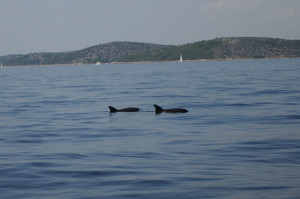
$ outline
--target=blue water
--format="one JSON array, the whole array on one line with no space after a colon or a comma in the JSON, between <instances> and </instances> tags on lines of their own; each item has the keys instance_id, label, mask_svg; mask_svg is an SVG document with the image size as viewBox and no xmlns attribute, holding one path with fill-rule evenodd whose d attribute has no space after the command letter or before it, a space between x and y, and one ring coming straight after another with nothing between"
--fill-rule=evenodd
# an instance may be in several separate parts
<instances>
[{"instance_id":1,"label":"blue water","mask_svg":"<svg viewBox=\"0 0 300 199\"><path fill-rule=\"evenodd\" d=\"M102 65L10 67L0 69L0 198L42 199L47 198L80 199L115 198L229 198L299 198L300 194L300 59L274 60L213 61L205 62L122 64L106 64ZM190 112L182 114L154 114L154 103L166 108L186 108ZM141 112L129 113L109 113L108 105L122 108L133 106L140 108Z\"/></svg>"}]
</instances>

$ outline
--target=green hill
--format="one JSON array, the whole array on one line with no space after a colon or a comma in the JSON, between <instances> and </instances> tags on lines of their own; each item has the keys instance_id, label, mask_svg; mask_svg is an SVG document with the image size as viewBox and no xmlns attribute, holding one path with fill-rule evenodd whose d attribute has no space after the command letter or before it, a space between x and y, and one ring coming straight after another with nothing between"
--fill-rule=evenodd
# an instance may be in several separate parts
<instances>
[{"instance_id":1,"label":"green hill","mask_svg":"<svg viewBox=\"0 0 300 199\"><path fill-rule=\"evenodd\" d=\"M102 44L96 45L91 47L76 51L55 53L32 53L24 55L12 55L4 56L0 57L0 61L6 66L23 65L41 65L64 64L92 64L97 62L108 63L115 62L122 58L132 55L155 50L160 48L167 47L164 45L135 42L110 42L112 43Z\"/></svg>"},{"instance_id":2,"label":"green hill","mask_svg":"<svg viewBox=\"0 0 300 199\"><path fill-rule=\"evenodd\" d=\"M183 56L184 60L215 59L222 59L275 58L283 58L300 57L300 40L289 40L269 38L253 37L226 37L222 38L219 38L180 45L163 45L146 43L132 42L114 42L96 45L91 47L76 51L56 53L32 53L24 55L10 55L0 57L0 62L2 62L4 66L23 65L40 65L63 64L92 64L99 61L103 63L122 62L155 61L171 61L178 60L181 53Z\"/></svg>"},{"instance_id":3,"label":"green hill","mask_svg":"<svg viewBox=\"0 0 300 199\"><path fill-rule=\"evenodd\" d=\"M197 42L178 46L171 46L154 50L139 54L126 57L120 60L125 62L138 61L171 61L178 60L181 53L185 60L212 59L231 59L254 58L277 58L300 57L300 40L290 40L267 38L245 37L231 37L229 38L218 38L211 40Z\"/></svg>"}]
</instances>

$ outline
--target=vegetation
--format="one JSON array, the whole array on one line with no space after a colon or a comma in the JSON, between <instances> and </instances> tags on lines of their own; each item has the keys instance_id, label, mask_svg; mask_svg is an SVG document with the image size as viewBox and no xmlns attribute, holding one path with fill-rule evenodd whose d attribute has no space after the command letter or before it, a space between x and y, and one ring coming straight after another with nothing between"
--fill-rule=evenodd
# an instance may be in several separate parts
<instances>
[{"instance_id":1,"label":"vegetation","mask_svg":"<svg viewBox=\"0 0 300 199\"><path fill-rule=\"evenodd\" d=\"M222 42L218 40L210 40L208 41L204 41L188 44L177 46L171 46L150 51L140 54L129 56L119 60L120 61L128 62L137 61L171 61L178 60L180 54L184 54L184 59L190 60L203 59L213 59L220 58L215 56L215 51L217 51L222 46Z\"/></svg>"},{"instance_id":2,"label":"vegetation","mask_svg":"<svg viewBox=\"0 0 300 199\"><path fill-rule=\"evenodd\" d=\"M269 38L251 37L225 37L205 41L201 41L177 46L173 45L164 45L133 42L114 42L105 44L101 44L84 49L76 51L56 53L33 53L25 55L10 55L0 57L0 62L7 66L14 65L40 65L63 64L88 64L95 63L99 61L103 63L120 62L154 61L171 61L178 60L181 53L185 60L212 59L229 59L252 58L258 59L261 58L275 58L300 57L300 40L289 40Z\"/></svg>"},{"instance_id":3,"label":"vegetation","mask_svg":"<svg viewBox=\"0 0 300 199\"><path fill-rule=\"evenodd\" d=\"M24 55L12 55L4 56L0 57L0 62L7 66L22 65L40 65L63 64L90 64L98 62L106 63L115 62L124 57L130 56L131 55L166 47L165 45L154 44L133 42L111 42L113 43L101 44L84 49L76 51L56 53L32 53Z\"/></svg>"},{"instance_id":4,"label":"vegetation","mask_svg":"<svg viewBox=\"0 0 300 199\"><path fill-rule=\"evenodd\" d=\"M151 51L139 54L126 57L120 60L125 62L138 61L167 61L178 60L181 52L185 60L212 59L231 59L252 58L256 59L261 58L273 58L296 57L300 57L300 40L289 40L266 38L244 37L232 37L230 38L217 38L212 40L196 42L194 43L177 46L172 46Z\"/></svg>"}]
</instances>

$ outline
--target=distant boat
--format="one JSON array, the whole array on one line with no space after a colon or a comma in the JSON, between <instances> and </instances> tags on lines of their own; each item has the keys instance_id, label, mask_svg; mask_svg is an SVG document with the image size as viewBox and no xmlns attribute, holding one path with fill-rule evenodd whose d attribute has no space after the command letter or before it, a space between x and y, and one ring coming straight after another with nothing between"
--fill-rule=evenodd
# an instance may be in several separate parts
<instances>
[{"instance_id":1,"label":"distant boat","mask_svg":"<svg viewBox=\"0 0 300 199\"><path fill-rule=\"evenodd\" d=\"M96 62L96 65L101 65L101 62Z\"/></svg>"},{"instance_id":2,"label":"distant boat","mask_svg":"<svg viewBox=\"0 0 300 199\"><path fill-rule=\"evenodd\" d=\"M1 64L1 69L3 66L2 65L2 61Z\"/></svg>"},{"instance_id":3,"label":"distant boat","mask_svg":"<svg viewBox=\"0 0 300 199\"><path fill-rule=\"evenodd\" d=\"M183 62L182 55L181 53L180 56L180 62Z\"/></svg>"}]
</instances>

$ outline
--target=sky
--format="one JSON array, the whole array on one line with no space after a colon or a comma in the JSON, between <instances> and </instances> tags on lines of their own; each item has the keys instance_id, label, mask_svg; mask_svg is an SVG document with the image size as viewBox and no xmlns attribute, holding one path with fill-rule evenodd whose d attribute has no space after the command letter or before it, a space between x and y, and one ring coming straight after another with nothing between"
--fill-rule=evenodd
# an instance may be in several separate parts
<instances>
[{"instance_id":1,"label":"sky","mask_svg":"<svg viewBox=\"0 0 300 199\"><path fill-rule=\"evenodd\" d=\"M91 46L116 41L131 41L164 44L172 44L177 45L222 37L248 36L255 37L267 37L287 39L300 39L300 0L0 0L0 56L12 54L24 54L36 52L57 52L79 50Z\"/></svg>"}]
</instances>

